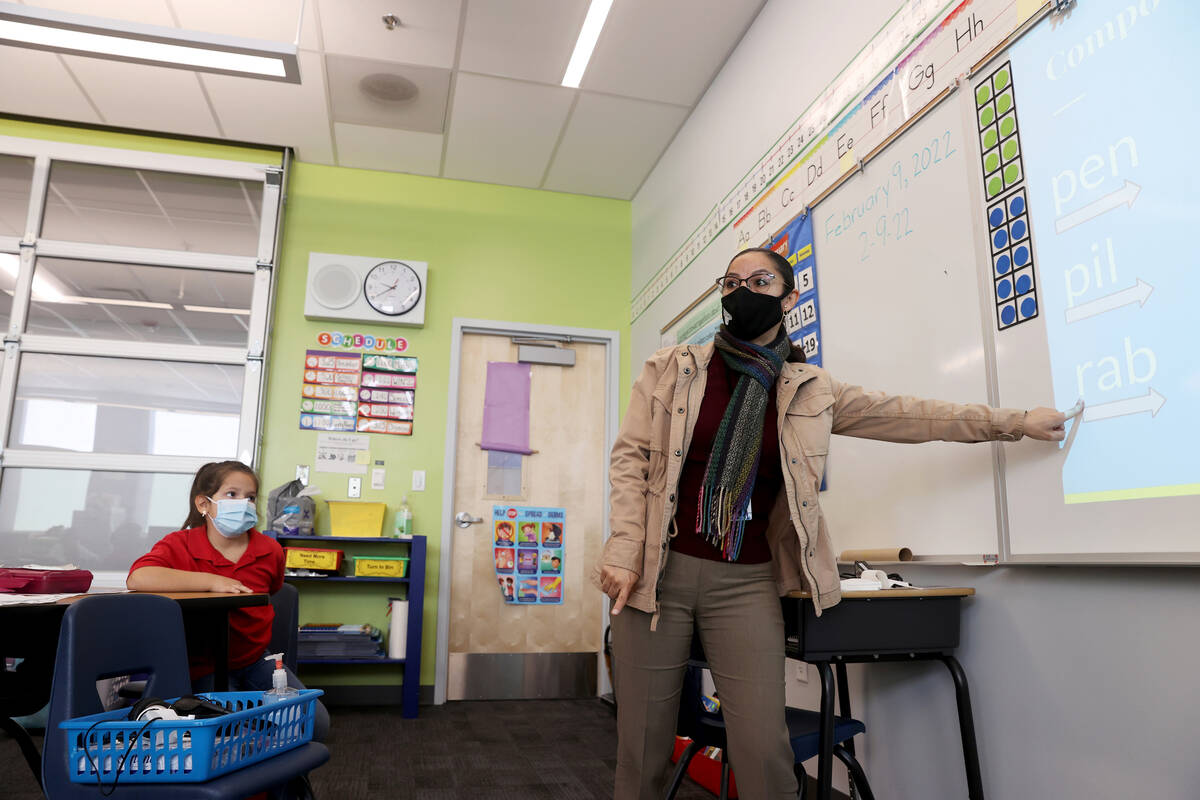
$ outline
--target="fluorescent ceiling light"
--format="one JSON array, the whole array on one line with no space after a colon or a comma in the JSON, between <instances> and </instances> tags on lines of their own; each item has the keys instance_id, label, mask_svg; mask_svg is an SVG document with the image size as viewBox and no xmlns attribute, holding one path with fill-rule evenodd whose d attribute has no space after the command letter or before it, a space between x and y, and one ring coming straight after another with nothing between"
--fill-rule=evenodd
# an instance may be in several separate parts
<instances>
[{"instance_id":1,"label":"fluorescent ceiling light","mask_svg":"<svg viewBox=\"0 0 1200 800\"><path fill-rule=\"evenodd\" d=\"M193 312L214 313L222 313L226 314L248 316L250 313L249 309L229 308L204 306L190 305L183 305L184 310Z\"/></svg>"},{"instance_id":2,"label":"fluorescent ceiling light","mask_svg":"<svg viewBox=\"0 0 1200 800\"><path fill-rule=\"evenodd\" d=\"M82 303L156 309L173 310L174 306L169 303L118 299L112 298L102 298L78 296L63 297L63 302Z\"/></svg>"},{"instance_id":3,"label":"fluorescent ceiling light","mask_svg":"<svg viewBox=\"0 0 1200 800\"><path fill-rule=\"evenodd\" d=\"M591 0L590 5L572 55L562 81L562 85L571 88L578 88L611 7L613 0Z\"/></svg>"},{"instance_id":4,"label":"fluorescent ceiling light","mask_svg":"<svg viewBox=\"0 0 1200 800\"><path fill-rule=\"evenodd\" d=\"M32 300L40 302L61 302L65 303L74 301L67 297L61 283L47 273L40 266L35 269L31 288ZM20 258L17 254L0 253L0 271L10 276L16 282L20 265Z\"/></svg>"},{"instance_id":5,"label":"fluorescent ceiling light","mask_svg":"<svg viewBox=\"0 0 1200 800\"><path fill-rule=\"evenodd\" d=\"M300 82L296 46L273 42L220 35L65 13L0 1L0 43L65 53L161 66L296 83Z\"/></svg>"}]
</instances>

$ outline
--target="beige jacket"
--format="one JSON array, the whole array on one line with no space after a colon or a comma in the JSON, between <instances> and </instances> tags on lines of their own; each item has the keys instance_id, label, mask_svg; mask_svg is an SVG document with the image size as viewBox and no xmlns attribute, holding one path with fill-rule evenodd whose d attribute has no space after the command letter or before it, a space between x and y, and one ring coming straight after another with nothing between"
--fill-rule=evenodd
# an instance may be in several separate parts
<instances>
[{"instance_id":1,"label":"beige jacket","mask_svg":"<svg viewBox=\"0 0 1200 800\"><path fill-rule=\"evenodd\" d=\"M958 404L871 392L833 380L823 368L787 361L776 383L779 442L784 481L769 518L767 534L779 594L801 589L812 591L817 614L841 600L835 553L820 507L818 492L832 433L896 442L1018 440L1023 436L1024 412L976 404ZM675 493L706 386L707 368L715 349L711 343L700 346L685 345L659 350L643 365L611 456L611 534L591 577L598 587L601 565L625 568L641 576L627 603L638 610L658 615L658 583L666 563L676 506Z\"/></svg>"}]
</instances>

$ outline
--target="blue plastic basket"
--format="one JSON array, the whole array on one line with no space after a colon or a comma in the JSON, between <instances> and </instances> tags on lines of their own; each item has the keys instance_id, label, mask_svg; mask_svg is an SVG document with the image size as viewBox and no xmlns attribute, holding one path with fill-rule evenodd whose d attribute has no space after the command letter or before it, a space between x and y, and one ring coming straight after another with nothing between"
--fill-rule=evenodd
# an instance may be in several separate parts
<instances>
[{"instance_id":1,"label":"blue plastic basket","mask_svg":"<svg viewBox=\"0 0 1200 800\"><path fill-rule=\"evenodd\" d=\"M58 726L68 733L68 777L74 783L176 783L205 781L258 762L312 740L316 700L323 690L299 690L297 696L264 704L262 692L214 692L203 695L229 709L233 713L209 719L136 721L127 720L129 709L119 709L61 722Z\"/></svg>"}]
</instances>

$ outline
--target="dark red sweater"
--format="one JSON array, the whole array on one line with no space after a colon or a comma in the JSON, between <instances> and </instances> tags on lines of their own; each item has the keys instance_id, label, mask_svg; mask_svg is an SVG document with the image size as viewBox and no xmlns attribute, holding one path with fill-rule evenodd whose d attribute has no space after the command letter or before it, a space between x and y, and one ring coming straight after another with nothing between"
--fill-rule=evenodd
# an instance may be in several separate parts
<instances>
[{"instance_id":1,"label":"dark red sweater","mask_svg":"<svg viewBox=\"0 0 1200 800\"><path fill-rule=\"evenodd\" d=\"M699 498L708 458L719 426L739 374L728 369L719 353L714 353L709 363L707 384L689 449L685 459L677 490L678 501L675 518L678 534L670 541L672 550L696 557L719 561L724 560L720 550L697 532ZM751 499L751 519L745 525L740 553L735 563L754 564L771 561L771 555L765 535L769 514L782 484L775 392L772 387L764 420L761 457Z\"/></svg>"}]
</instances>

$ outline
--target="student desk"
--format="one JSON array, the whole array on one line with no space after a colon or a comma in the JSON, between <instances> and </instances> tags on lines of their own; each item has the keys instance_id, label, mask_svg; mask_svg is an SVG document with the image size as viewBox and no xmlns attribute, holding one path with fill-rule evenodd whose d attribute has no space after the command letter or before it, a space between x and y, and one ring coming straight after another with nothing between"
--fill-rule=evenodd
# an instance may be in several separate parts
<instances>
[{"instance_id":1,"label":"student desk","mask_svg":"<svg viewBox=\"0 0 1200 800\"><path fill-rule=\"evenodd\" d=\"M45 666L24 677L8 674L0 676L0 728L16 738L31 768L40 781L40 758L27 734L11 717L34 713L49 701L53 666L62 618L68 605L90 595L120 593L116 591L97 590L86 594L64 598L53 603L0 606L0 631L4 632L0 645L0 658L20 657ZM215 661L214 682L218 691L228 688L228 613L235 608L266 605L269 601L267 594L237 594L194 592L157 592L178 602L183 613L184 626L194 640L208 642ZM5 668L0 659L0 672Z\"/></svg>"},{"instance_id":2,"label":"student desk","mask_svg":"<svg viewBox=\"0 0 1200 800\"><path fill-rule=\"evenodd\" d=\"M973 588L935 588L843 592L841 602L817 618L808 592L794 592L783 599L787 656L814 664L821 678L821 735L818 759L818 800L829 800L832 790L834 694L833 670L836 666L841 716L851 717L845 663L874 663L884 661L940 660L949 669L955 688L968 789L970 800L984 800L967 680L961 665L952 654L959 644L961 599L975 594Z\"/></svg>"}]
</instances>

